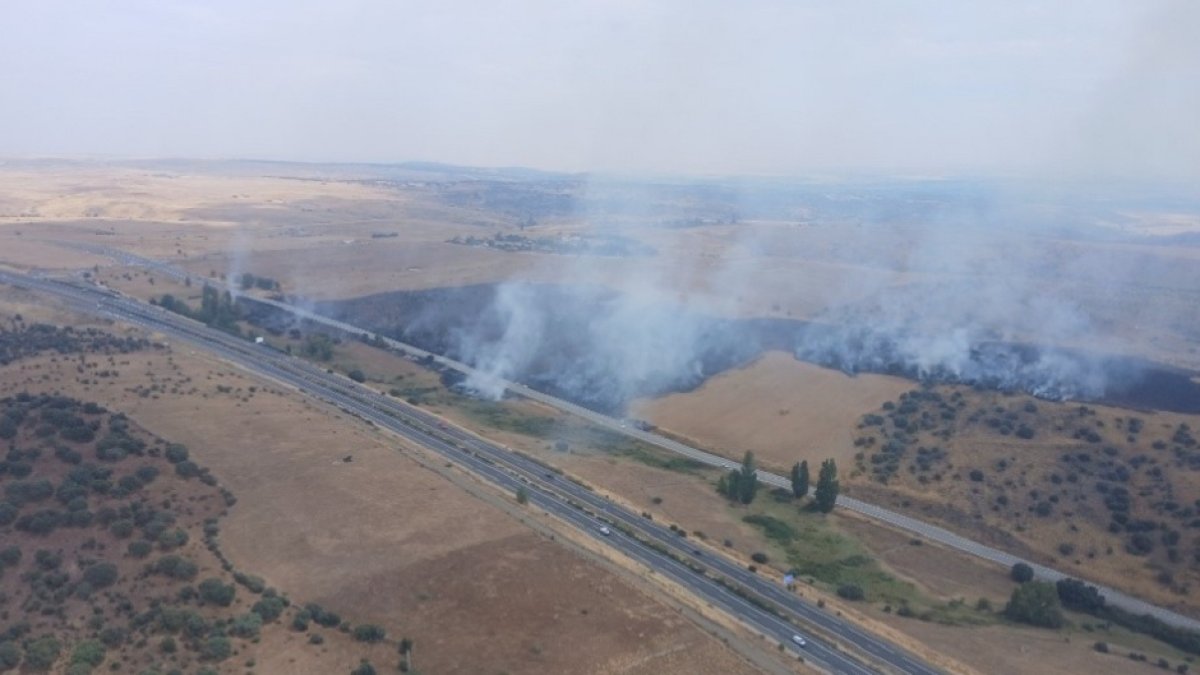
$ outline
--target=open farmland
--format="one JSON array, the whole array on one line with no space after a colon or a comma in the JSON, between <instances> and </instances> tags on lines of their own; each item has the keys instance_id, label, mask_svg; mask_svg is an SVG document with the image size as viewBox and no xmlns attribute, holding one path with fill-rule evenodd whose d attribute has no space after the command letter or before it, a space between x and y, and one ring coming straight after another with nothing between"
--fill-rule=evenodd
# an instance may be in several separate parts
<instances>
[{"instance_id":1,"label":"open farmland","mask_svg":"<svg viewBox=\"0 0 1200 675\"><path fill-rule=\"evenodd\" d=\"M42 354L28 355L4 367L0 395L41 391L82 396L124 413L154 434L188 445L193 458L207 467L239 500L221 524L220 547L237 568L250 570L297 601L314 602L357 621L382 625L390 636L414 639L418 667L436 672L477 672L475 665L484 661L509 672L573 671L585 664L589 672L753 672L741 659L674 610L633 587L612 568L600 566L519 524L509 498L470 495L457 484L462 477L444 477L422 465L420 456L401 452L357 423L328 412L196 354L167 348L115 356ZM327 657L308 659L291 650L263 655L262 672L329 672L332 663L354 664L353 643L345 649L324 646ZM395 654L394 643L381 654Z\"/></svg>"},{"instance_id":2,"label":"open farmland","mask_svg":"<svg viewBox=\"0 0 1200 675\"><path fill-rule=\"evenodd\" d=\"M846 465L853 457L854 426L861 410L874 408L908 390L912 383L895 377L872 375L849 378L845 374L800 362L788 354L770 351L751 365L713 377L696 391L637 401L631 406L632 416L649 421L666 432L735 458L746 450L753 450L764 464L784 473L794 463L805 459L813 466L829 456Z\"/></svg>"},{"instance_id":3,"label":"open farmland","mask_svg":"<svg viewBox=\"0 0 1200 675\"><path fill-rule=\"evenodd\" d=\"M73 271L143 299L202 305L203 279L248 274L266 282L248 293L356 308L352 320L453 352L488 370L564 393L607 389L596 402L734 459L752 449L767 469L831 457L842 467L843 490L1187 612L1196 580L1190 566L1189 508L1198 497L1188 476L1193 416L1035 401L1036 415L1024 409L1029 397L941 384L931 389L951 398L957 390L967 401L948 421L913 377L912 355L897 346L924 345L871 333L918 300L959 284L988 284L1003 266L980 250L1027 251L1016 237L970 253L957 263L928 259L930 231L904 214L885 225L811 213L693 214L704 200L686 191L648 200L644 211L588 213L563 206L586 188L577 178L524 182L447 173L414 181L294 168L295 176L160 172L108 167L74 182L70 170L40 182L35 171L11 183L32 208L8 209L0 222L0 265ZM701 664L746 667L734 654L692 627L685 616L630 585L628 573L583 558L524 517L509 495L497 495L348 419L204 358L170 347L129 355L119 377L92 378L49 355L22 357L5 371L4 391L61 391L127 413L155 436L187 444L240 500L222 524L221 546L240 565L299 598L354 610L417 641L420 667L461 672L484 660L512 673L597 664L597 672L690 672ZM800 569L814 579L811 594L983 671L1019 669L1044 658L1049 671L1067 672L1092 659L1087 643L1055 654L1051 638L1006 660L973 640L1019 645L1023 637L997 615L1011 584L1002 571L908 542L840 516L816 517L770 494L752 508L728 507L712 489L716 474L531 403L469 397L457 381L359 343L332 340L326 366L537 456L656 518L676 523L700 544L739 557L766 556L765 575ZM1194 260L1189 248L1163 242L1094 242L1074 235L1040 242L1026 264L1041 269L1101 252L1122 265L1154 269L1153 292L1143 285L1090 288L1091 270L1076 266L1063 278L1017 275L1029 294L1044 285L1079 298L1086 330L1040 331L1039 318L1058 309L1027 311L1014 322L1009 354L1037 354L1018 340L1052 338L1045 346L1154 358L1169 364L1195 366L1194 316L1188 312ZM130 251L180 265L195 275L188 285L53 241ZM639 255L521 245L597 233L630 244ZM309 355L305 326L236 324L243 335L267 331L271 345ZM790 330L815 325L834 339L816 349ZM846 583L862 585L867 603L854 607L835 597ZM260 668L275 671L322 670L264 655ZM1154 653L1158 646L1105 632L1113 644ZM1121 319L1151 299L1158 307L1144 322ZM27 294L10 295L31 318L41 312ZM1095 670L1120 673L1121 660L1106 658ZM969 231L952 245L972 249Z\"/></svg>"}]
</instances>

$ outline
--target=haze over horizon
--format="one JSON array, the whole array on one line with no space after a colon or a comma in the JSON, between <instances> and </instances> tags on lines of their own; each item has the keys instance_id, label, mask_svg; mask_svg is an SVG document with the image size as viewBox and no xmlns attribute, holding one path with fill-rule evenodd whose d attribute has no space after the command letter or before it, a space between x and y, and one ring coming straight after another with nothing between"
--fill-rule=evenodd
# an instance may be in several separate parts
<instances>
[{"instance_id":1,"label":"haze over horizon","mask_svg":"<svg viewBox=\"0 0 1200 675\"><path fill-rule=\"evenodd\" d=\"M1184 181L1200 177L1200 137L1193 118L1200 106L1200 4L1186 1L967 4L866 1L833 5L765 0L746 5L712 2L451 3L187 2L119 0L83 11L76 2L7 2L0 13L10 33L1 45L0 157L81 156L232 158L358 162L434 161L485 166L519 165L560 170L769 174L851 170L943 173L992 172L1065 178L1111 177Z\"/></svg>"}]
</instances>

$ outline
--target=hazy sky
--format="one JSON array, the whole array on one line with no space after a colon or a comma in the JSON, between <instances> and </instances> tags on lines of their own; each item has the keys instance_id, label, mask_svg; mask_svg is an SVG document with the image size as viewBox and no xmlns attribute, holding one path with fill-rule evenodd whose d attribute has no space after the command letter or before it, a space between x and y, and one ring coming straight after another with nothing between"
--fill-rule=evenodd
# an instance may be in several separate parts
<instances>
[{"instance_id":1,"label":"hazy sky","mask_svg":"<svg viewBox=\"0 0 1200 675\"><path fill-rule=\"evenodd\" d=\"M838 169L1106 174L1200 179L1200 1L1133 0L948 2L752 0L747 1L405 2L394 0L0 0L0 156L85 155L219 157L389 162L418 159L470 164L700 173L788 173Z\"/></svg>"}]
</instances>

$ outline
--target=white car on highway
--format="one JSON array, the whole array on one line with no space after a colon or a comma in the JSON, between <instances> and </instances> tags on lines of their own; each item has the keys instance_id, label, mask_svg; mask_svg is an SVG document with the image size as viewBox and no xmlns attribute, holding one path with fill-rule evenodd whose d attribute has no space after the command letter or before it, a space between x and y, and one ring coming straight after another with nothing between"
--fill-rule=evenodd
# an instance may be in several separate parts
<instances>
[{"instance_id":1,"label":"white car on highway","mask_svg":"<svg viewBox=\"0 0 1200 675\"><path fill-rule=\"evenodd\" d=\"M605 536L610 536L612 532L610 528L602 525L599 529L600 533Z\"/></svg>"},{"instance_id":2,"label":"white car on highway","mask_svg":"<svg viewBox=\"0 0 1200 675\"><path fill-rule=\"evenodd\" d=\"M799 646L806 649L807 643L805 638L795 633L792 637L792 641Z\"/></svg>"}]
</instances>

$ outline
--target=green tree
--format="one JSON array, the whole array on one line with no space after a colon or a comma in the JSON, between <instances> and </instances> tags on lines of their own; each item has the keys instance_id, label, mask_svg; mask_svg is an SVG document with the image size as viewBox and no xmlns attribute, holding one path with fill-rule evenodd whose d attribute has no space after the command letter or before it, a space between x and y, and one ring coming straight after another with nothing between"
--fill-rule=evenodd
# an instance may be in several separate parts
<instances>
[{"instance_id":1,"label":"green tree","mask_svg":"<svg viewBox=\"0 0 1200 675\"><path fill-rule=\"evenodd\" d=\"M286 605L285 601L281 598L277 596L263 598L252 606L252 611L262 617L263 621L268 622L273 621L281 615Z\"/></svg>"},{"instance_id":2,"label":"green tree","mask_svg":"<svg viewBox=\"0 0 1200 675\"><path fill-rule=\"evenodd\" d=\"M58 659L62 647L60 642L52 636L47 636L28 642L25 646L24 662L27 667L33 670L49 670Z\"/></svg>"},{"instance_id":3,"label":"green tree","mask_svg":"<svg viewBox=\"0 0 1200 675\"><path fill-rule=\"evenodd\" d=\"M837 468L833 459L826 459L821 466L814 494L814 504L817 510L823 513L828 513L833 510L840 488L839 482L837 478Z\"/></svg>"},{"instance_id":4,"label":"green tree","mask_svg":"<svg viewBox=\"0 0 1200 675\"><path fill-rule=\"evenodd\" d=\"M1026 583L1034 579L1034 572L1031 566L1022 562L1018 562L1013 565L1010 571L1010 576L1012 580L1018 583Z\"/></svg>"},{"instance_id":5,"label":"green tree","mask_svg":"<svg viewBox=\"0 0 1200 675\"><path fill-rule=\"evenodd\" d=\"M212 636L205 641L201 648L200 653L203 659L214 661L221 661L229 657L232 653L232 646L230 640L223 636Z\"/></svg>"},{"instance_id":6,"label":"green tree","mask_svg":"<svg viewBox=\"0 0 1200 675\"><path fill-rule=\"evenodd\" d=\"M228 607L234 599L236 590L234 586L222 583L218 578L208 578L201 582L198 587L200 596L205 602L225 607Z\"/></svg>"},{"instance_id":7,"label":"green tree","mask_svg":"<svg viewBox=\"0 0 1200 675\"><path fill-rule=\"evenodd\" d=\"M305 341L301 347L301 353L306 357L321 361L328 361L332 358L333 352L333 343L329 336L320 333L306 335Z\"/></svg>"},{"instance_id":8,"label":"green tree","mask_svg":"<svg viewBox=\"0 0 1200 675\"><path fill-rule=\"evenodd\" d=\"M263 623L262 617L255 612L251 611L234 619L229 626L228 630L231 635L242 638L251 639L258 636Z\"/></svg>"},{"instance_id":9,"label":"green tree","mask_svg":"<svg viewBox=\"0 0 1200 675\"><path fill-rule=\"evenodd\" d=\"M22 657L21 652L17 645L11 641L0 642L0 670L7 670L16 668L20 663Z\"/></svg>"},{"instance_id":10,"label":"green tree","mask_svg":"<svg viewBox=\"0 0 1200 675\"><path fill-rule=\"evenodd\" d=\"M523 486L519 486L516 491L516 499L519 504L523 505L528 503L528 493L527 489Z\"/></svg>"},{"instance_id":11,"label":"green tree","mask_svg":"<svg viewBox=\"0 0 1200 675\"><path fill-rule=\"evenodd\" d=\"M810 481L810 476L807 461L803 460L792 467L791 474L791 481L793 496L797 498L804 498L808 493Z\"/></svg>"},{"instance_id":12,"label":"green tree","mask_svg":"<svg viewBox=\"0 0 1200 675\"><path fill-rule=\"evenodd\" d=\"M1014 591L1004 610L1005 616L1011 620L1049 628L1060 628L1064 621L1057 590L1054 585L1044 582L1031 581L1020 585Z\"/></svg>"},{"instance_id":13,"label":"green tree","mask_svg":"<svg viewBox=\"0 0 1200 675\"><path fill-rule=\"evenodd\" d=\"M71 664L86 664L92 668L98 667L103 661L105 657L105 648L103 644L97 640L86 640L76 645L72 652L71 659Z\"/></svg>"},{"instance_id":14,"label":"green tree","mask_svg":"<svg viewBox=\"0 0 1200 675\"><path fill-rule=\"evenodd\" d=\"M754 455L752 451L747 451L744 455L737 484L738 489L737 498L743 504L751 504L755 497L759 486Z\"/></svg>"}]
</instances>

